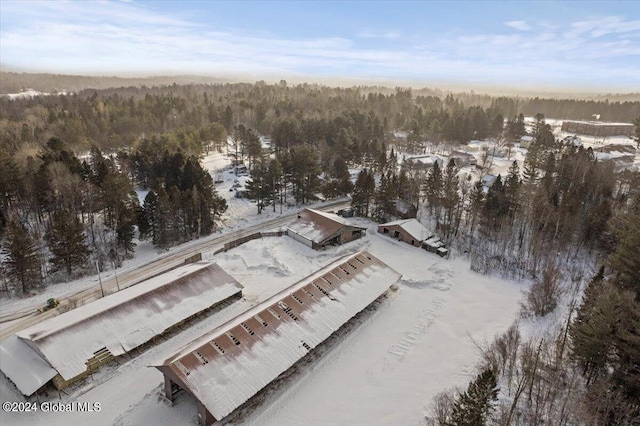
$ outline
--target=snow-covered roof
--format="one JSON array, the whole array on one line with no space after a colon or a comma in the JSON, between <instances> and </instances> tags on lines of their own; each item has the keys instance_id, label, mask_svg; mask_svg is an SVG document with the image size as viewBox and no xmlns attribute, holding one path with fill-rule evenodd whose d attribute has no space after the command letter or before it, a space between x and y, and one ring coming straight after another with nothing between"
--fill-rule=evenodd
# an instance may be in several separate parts
<instances>
[{"instance_id":1,"label":"snow-covered roof","mask_svg":"<svg viewBox=\"0 0 640 426\"><path fill-rule=\"evenodd\" d=\"M318 210L308 209L304 209L299 215L298 220L287 227L287 229L292 231L315 243L320 244L328 239L345 227L353 229L366 229L355 225L334 213L326 213Z\"/></svg>"},{"instance_id":2,"label":"snow-covered roof","mask_svg":"<svg viewBox=\"0 0 640 426\"><path fill-rule=\"evenodd\" d=\"M183 266L146 281L25 329L15 334L36 350L66 381L84 372L87 367L85 363L104 347L116 357L148 341L178 323L242 291L242 287L236 280L215 264L201 262Z\"/></svg>"},{"instance_id":3,"label":"snow-covered roof","mask_svg":"<svg viewBox=\"0 0 640 426\"><path fill-rule=\"evenodd\" d=\"M455 150L451 152L450 156L453 157L464 158L471 159L475 159L475 157L470 153L469 153L462 151Z\"/></svg>"},{"instance_id":4,"label":"snow-covered roof","mask_svg":"<svg viewBox=\"0 0 640 426\"><path fill-rule=\"evenodd\" d=\"M400 278L400 274L367 252L362 252L340 259L201 337L155 367L183 383L177 383L197 398L216 419L220 420L241 405L298 361L381 295Z\"/></svg>"},{"instance_id":5,"label":"snow-covered roof","mask_svg":"<svg viewBox=\"0 0 640 426\"><path fill-rule=\"evenodd\" d=\"M422 164L427 166L431 166L438 162L439 166L443 164L443 158L437 155L428 155L424 156L416 156L408 158L406 159L409 161L418 162Z\"/></svg>"},{"instance_id":6,"label":"snow-covered roof","mask_svg":"<svg viewBox=\"0 0 640 426\"><path fill-rule=\"evenodd\" d=\"M493 185L497 178L497 176L490 174L486 174L486 175L482 177L481 181L483 185L489 187Z\"/></svg>"},{"instance_id":7,"label":"snow-covered roof","mask_svg":"<svg viewBox=\"0 0 640 426\"><path fill-rule=\"evenodd\" d=\"M425 241L425 244L429 245L428 246L436 248L436 247L440 247L444 246L444 244L438 237L434 236Z\"/></svg>"},{"instance_id":8,"label":"snow-covered roof","mask_svg":"<svg viewBox=\"0 0 640 426\"><path fill-rule=\"evenodd\" d=\"M386 227L397 226L402 229L417 241L423 241L428 238L432 235L421 223L414 218L410 218L412 219L407 219L394 221L379 225L377 226L381 227L388 226Z\"/></svg>"},{"instance_id":9,"label":"snow-covered roof","mask_svg":"<svg viewBox=\"0 0 640 426\"><path fill-rule=\"evenodd\" d=\"M260 135L259 138L261 145L261 146L263 149L267 149L271 147L272 145L272 141L271 137L267 136Z\"/></svg>"},{"instance_id":10,"label":"snow-covered roof","mask_svg":"<svg viewBox=\"0 0 640 426\"><path fill-rule=\"evenodd\" d=\"M534 137L529 135L525 135L520 138L521 141L528 142L532 142L534 141Z\"/></svg>"},{"instance_id":11,"label":"snow-covered roof","mask_svg":"<svg viewBox=\"0 0 640 426\"><path fill-rule=\"evenodd\" d=\"M0 370L13 382L23 395L30 396L50 380L58 374L53 368L25 343L16 336L12 335L0 343Z\"/></svg>"},{"instance_id":12,"label":"snow-covered roof","mask_svg":"<svg viewBox=\"0 0 640 426\"><path fill-rule=\"evenodd\" d=\"M634 127L634 124L630 123L618 122L610 122L590 121L568 120L566 120L563 122L570 123L586 124L590 125L603 127L610 126L623 126Z\"/></svg>"}]
</instances>

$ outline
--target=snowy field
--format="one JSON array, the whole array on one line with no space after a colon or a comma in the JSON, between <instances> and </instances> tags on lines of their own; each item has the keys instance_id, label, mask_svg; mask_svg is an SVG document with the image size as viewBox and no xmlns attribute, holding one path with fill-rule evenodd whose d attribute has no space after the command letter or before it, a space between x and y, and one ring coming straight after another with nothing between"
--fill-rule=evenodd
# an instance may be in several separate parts
<instances>
[{"instance_id":1,"label":"snowy field","mask_svg":"<svg viewBox=\"0 0 640 426\"><path fill-rule=\"evenodd\" d=\"M165 358L206 331L231 318L343 255L365 249L404 275L396 289L367 309L278 380L224 420L225 424L309 424L423 425L432 396L449 386L464 386L474 377L479 351L474 344L492 340L494 335L505 330L515 319L525 285L471 272L467 261L453 258L448 260L377 234L373 222L356 220L369 228L367 237L348 244L317 252L286 237L269 237L253 241L211 258L245 286L245 298L165 338L139 354L113 362L62 395L62 402L82 401L102 404L100 413L0 413L0 425L58 425L81 424L104 425L160 425L197 424L196 403L190 396L181 391L172 407L163 399L162 374L148 365ZM2 378L0 392L3 400L20 400L12 385ZM59 402L57 393L53 391L47 398Z\"/></svg>"}]
</instances>

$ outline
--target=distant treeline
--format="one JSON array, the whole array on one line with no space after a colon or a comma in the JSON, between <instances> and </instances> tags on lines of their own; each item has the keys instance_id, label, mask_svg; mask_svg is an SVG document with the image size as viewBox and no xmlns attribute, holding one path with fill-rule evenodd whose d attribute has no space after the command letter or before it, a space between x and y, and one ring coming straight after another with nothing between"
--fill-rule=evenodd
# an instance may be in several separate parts
<instances>
[{"instance_id":1,"label":"distant treeline","mask_svg":"<svg viewBox=\"0 0 640 426\"><path fill-rule=\"evenodd\" d=\"M591 119L595 113L604 121L631 122L640 115L640 101L622 102L492 97L471 92L442 96L441 92L424 89L414 93L411 89L397 88L393 90L373 87L336 88L306 84L290 87L284 81L274 85L264 83L202 84L116 88L101 90L84 90L69 96L46 96L29 99L0 98L0 148L12 153L18 152L26 145L36 144L40 146L51 137L58 137L74 149L87 149L94 145L108 152L130 147L151 136L166 137L189 154L199 154L206 143L220 142L240 124L261 134L276 135L275 142L288 146L300 143L315 145L338 143L339 139L349 139L364 153L366 146L379 146L389 142L393 131L406 130L413 141L466 143L470 140L499 136L504 119L511 120L520 114L566 119ZM219 132L222 126L227 134Z\"/></svg>"},{"instance_id":2,"label":"distant treeline","mask_svg":"<svg viewBox=\"0 0 640 426\"><path fill-rule=\"evenodd\" d=\"M141 77L91 76L69 75L42 73L31 73L1 72L0 77L0 93L4 94L13 93L18 93L24 90L29 89L47 93L67 91L68 92L78 92L87 88L104 89L115 87L142 86L158 86L175 84L206 83L219 83L227 81L226 79L210 77L194 76L163 76Z\"/></svg>"}]
</instances>

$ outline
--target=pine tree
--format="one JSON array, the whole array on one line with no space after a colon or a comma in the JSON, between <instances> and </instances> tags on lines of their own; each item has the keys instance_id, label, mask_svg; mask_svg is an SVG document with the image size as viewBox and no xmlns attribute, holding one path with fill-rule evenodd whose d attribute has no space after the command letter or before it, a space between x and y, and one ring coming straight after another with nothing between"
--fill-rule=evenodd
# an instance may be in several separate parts
<instances>
[{"instance_id":1,"label":"pine tree","mask_svg":"<svg viewBox=\"0 0 640 426\"><path fill-rule=\"evenodd\" d=\"M524 117L522 113L515 117L507 123L507 135L511 141L519 141L522 136L526 135L526 131L524 121Z\"/></svg>"},{"instance_id":2,"label":"pine tree","mask_svg":"<svg viewBox=\"0 0 640 426\"><path fill-rule=\"evenodd\" d=\"M441 205L443 209L444 216L443 214L442 228L445 238L449 238L452 234L454 230L454 222L455 212L458 207L460 202L459 181L458 173L460 169L455 164L454 159L450 159L442 175L442 192Z\"/></svg>"},{"instance_id":3,"label":"pine tree","mask_svg":"<svg viewBox=\"0 0 640 426\"><path fill-rule=\"evenodd\" d=\"M6 257L2 263L6 269L8 277L21 286L20 290L23 294L27 292L31 286L41 281L41 273L40 264L37 253L37 248L28 232L22 227L20 223L14 220L9 220L7 226L7 230L5 238L4 251Z\"/></svg>"},{"instance_id":4,"label":"pine tree","mask_svg":"<svg viewBox=\"0 0 640 426\"><path fill-rule=\"evenodd\" d=\"M350 178L350 174L346 163L342 157L336 157L333 164L334 168L334 175L338 181L336 188L337 196L343 196L349 193L353 190L353 185Z\"/></svg>"},{"instance_id":5,"label":"pine tree","mask_svg":"<svg viewBox=\"0 0 640 426\"><path fill-rule=\"evenodd\" d=\"M306 145L299 145L290 149L290 156L291 156L289 165L291 169L291 175L293 186L294 196L297 202L304 203L314 199L319 185L319 180L318 176L320 172L318 153L314 148Z\"/></svg>"},{"instance_id":6,"label":"pine tree","mask_svg":"<svg viewBox=\"0 0 640 426\"><path fill-rule=\"evenodd\" d=\"M254 165L251 175L251 180L247 182L247 188L248 198L256 202L257 208L257 213L261 214L262 210L269 204L272 192L272 180L269 175L269 171L266 163L264 159L258 159Z\"/></svg>"},{"instance_id":7,"label":"pine tree","mask_svg":"<svg viewBox=\"0 0 640 426\"><path fill-rule=\"evenodd\" d=\"M442 204L443 178L440 167L437 161L435 161L432 170L428 173L423 190L424 191L429 208L429 212L433 215L435 210L435 216L439 221L439 212Z\"/></svg>"},{"instance_id":8,"label":"pine tree","mask_svg":"<svg viewBox=\"0 0 640 426\"><path fill-rule=\"evenodd\" d=\"M380 223L388 221L390 216L394 211L395 205L393 201L392 187L391 185L390 178L391 174L390 173L386 176L383 174L381 175L380 184L375 193L375 209L373 215L374 220Z\"/></svg>"},{"instance_id":9,"label":"pine tree","mask_svg":"<svg viewBox=\"0 0 640 426\"><path fill-rule=\"evenodd\" d=\"M282 165L277 157L271 160L269 167L269 175L272 182L271 189L272 193L271 195L273 207L273 211L276 212L276 202L280 197L280 204L282 207L282 200L280 196L282 187L282 182L283 170Z\"/></svg>"},{"instance_id":10,"label":"pine tree","mask_svg":"<svg viewBox=\"0 0 640 426\"><path fill-rule=\"evenodd\" d=\"M637 196L622 223L616 231L619 236L620 241L615 251L609 258L609 263L619 274L618 281L621 287L634 291L638 300L640 300L640 196Z\"/></svg>"},{"instance_id":11,"label":"pine tree","mask_svg":"<svg viewBox=\"0 0 640 426\"><path fill-rule=\"evenodd\" d=\"M509 210L508 200L506 198L504 186L500 175L498 175L487 193L485 204L485 211L484 209L486 223L490 228L494 230L498 228L502 218L506 216Z\"/></svg>"},{"instance_id":12,"label":"pine tree","mask_svg":"<svg viewBox=\"0 0 640 426\"><path fill-rule=\"evenodd\" d=\"M50 260L55 269L59 269L64 268L69 278L73 269L77 267L81 267L85 266L88 260L90 252L86 244L82 225L77 217L64 210L57 210L53 215L46 236L49 248L53 255Z\"/></svg>"},{"instance_id":13,"label":"pine tree","mask_svg":"<svg viewBox=\"0 0 640 426\"><path fill-rule=\"evenodd\" d=\"M471 237L471 241L473 240L473 236L478 217L480 216L483 210L485 197L484 188L481 180L477 180L470 193L469 198L469 202L468 206L467 213L470 219L468 221L470 228L469 232Z\"/></svg>"},{"instance_id":14,"label":"pine tree","mask_svg":"<svg viewBox=\"0 0 640 426\"><path fill-rule=\"evenodd\" d=\"M509 207L509 217L513 220L518 209L519 205L520 190L521 184L520 172L518 163L514 160L508 171L508 175L505 181L504 187L506 199Z\"/></svg>"},{"instance_id":15,"label":"pine tree","mask_svg":"<svg viewBox=\"0 0 640 426\"><path fill-rule=\"evenodd\" d=\"M0 151L0 210L7 213L12 202L16 198L20 185L20 174L18 166L14 159L7 153L1 150ZM2 232L1 223L0 225L0 235Z\"/></svg>"},{"instance_id":16,"label":"pine tree","mask_svg":"<svg viewBox=\"0 0 640 426\"><path fill-rule=\"evenodd\" d=\"M533 145L528 151L524 161L523 174L523 182L529 185L535 184L539 177L538 168L540 167L539 148Z\"/></svg>"},{"instance_id":17,"label":"pine tree","mask_svg":"<svg viewBox=\"0 0 640 426\"><path fill-rule=\"evenodd\" d=\"M494 370L487 368L478 375L475 380L470 383L466 391L460 394L453 406L450 423L451 426L478 426L485 425L488 417L493 408L493 404L497 399L498 392L496 375Z\"/></svg>"},{"instance_id":18,"label":"pine tree","mask_svg":"<svg viewBox=\"0 0 640 426\"><path fill-rule=\"evenodd\" d=\"M158 199L155 191L151 190L146 194L141 210L141 212L138 216L138 226L141 240L150 237L151 235L152 241L156 242L158 231L155 226L157 224L156 217L158 209Z\"/></svg>"},{"instance_id":19,"label":"pine tree","mask_svg":"<svg viewBox=\"0 0 640 426\"><path fill-rule=\"evenodd\" d=\"M352 200L352 205L355 211L356 215L367 217L369 214L370 203L375 191L375 180L372 172L370 172L365 167L358 175L354 188Z\"/></svg>"}]
</instances>

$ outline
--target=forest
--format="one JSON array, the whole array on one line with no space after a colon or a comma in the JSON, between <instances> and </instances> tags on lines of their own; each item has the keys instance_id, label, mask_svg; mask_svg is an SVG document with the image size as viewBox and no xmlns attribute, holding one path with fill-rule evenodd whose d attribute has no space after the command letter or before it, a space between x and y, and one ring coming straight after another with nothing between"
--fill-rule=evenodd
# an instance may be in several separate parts
<instances>
[{"instance_id":1,"label":"forest","mask_svg":"<svg viewBox=\"0 0 640 426\"><path fill-rule=\"evenodd\" d=\"M515 326L484 349L482 371L466 390L445 392L436 400L437 424L513 424L517 419L528 424L632 424L640 422L640 177L637 171L618 169L610 162L597 161L592 148L578 148L558 142L545 119L590 119L598 113L603 121L635 122L640 129L640 101L624 101L494 97L478 94L369 87L335 88L312 84L289 85L284 80L279 83L198 84L82 90L75 94L10 100L0 97L0 233L2 240L4 294L27 295L53 282L64 282L102 268L116 267L135 250L134 238L149 239L160 249L213 233L227 207L199 159L212 149L230 153L236 163L246 163L252 178L246 189L258 212L292 200L298 204L350 194L355 213L381 222L403 215L418 216L457 252L470 259L472 270L534 282L523 303L523 317L546 317L567 300L572 301L567 320L552 339L526 341ZM462 173L454 160L425 170L404 159L406 154L423 153L426 144L458 147L472 140L491 140L508 148L526 134L525 115L536 119L530 134L535 138L522 165L515 161L507 173L488 186ZM270 135L273 148L263 150L259 135ZM140 205L135 189L150 191ZM349 168L361 169L353 184ZM600 271L591 278L584 275L590 270ZM499 385L504 397L497 403Z\"/></svg>"}]
</instances>

